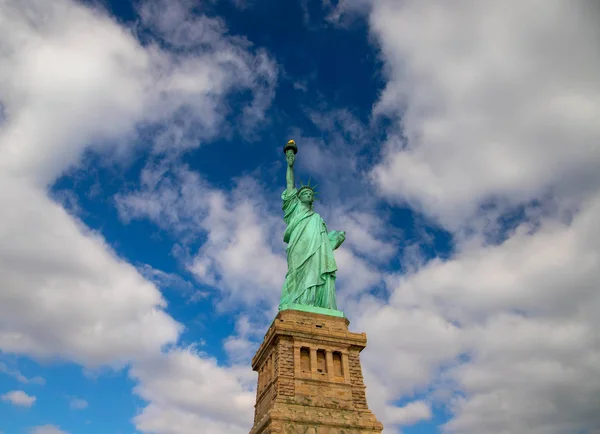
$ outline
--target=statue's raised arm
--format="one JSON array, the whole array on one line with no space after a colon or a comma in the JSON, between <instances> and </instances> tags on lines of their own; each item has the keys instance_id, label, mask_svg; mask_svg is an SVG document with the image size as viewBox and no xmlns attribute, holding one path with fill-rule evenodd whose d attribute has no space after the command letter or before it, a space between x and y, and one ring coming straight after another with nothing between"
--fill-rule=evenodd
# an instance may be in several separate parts
<instances>
[{"instance_id":1,"label":"statue's raised arm","mask_svg":"<svg viewBox=\"0 0 600 434\"><path fill-rule=\"evenodd\" d=\"M314 186L302 185L297 191L295 186L294 169L295 157L298 149L294 141L290 140L284 148L287 163L286 180L286 189L282 194L285 227L284 240L288 245L286 249L288 268L283 288L279 310L290 309L305 310L343 317L343 313L337 310L335 284L337 267L333 252L345 241L345 231L328 231L324 221L313 209L315 194Z\"/></svg>"},{"instance_id":2,"label":"statue's raised arm","mask_svg":"<svg viewBox=\"0 0 600 434\"><path fill-rule=\"evenodd\" d=\"M295 187L294 171L293 167L295 162L295 155L297 152L297 147L294 140L289 140L284 149L285 154L287 163L286 180L286 184L288 192L291 192Z\"/></svg>"}]
</instances>

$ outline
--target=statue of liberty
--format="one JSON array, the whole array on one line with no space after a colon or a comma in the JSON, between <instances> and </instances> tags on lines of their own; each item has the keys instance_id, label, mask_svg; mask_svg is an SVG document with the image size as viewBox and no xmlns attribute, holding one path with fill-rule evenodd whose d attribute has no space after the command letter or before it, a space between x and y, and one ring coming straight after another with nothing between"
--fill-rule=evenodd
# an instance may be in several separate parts
<instances>
[{"instance_id":1,"label":"statue of liberty","mask_svg":"<svg viewBox=\"0 0 600 434\"><path fill-rule=\"evenodd\" d=\"M345 241L345 231L328 231L325 223L321 216L312 209L315 196L314 186L302 185L299 189L295 189L294 169L295 155L298 149L294 141L290 140L284 148L287 162L286 182L288 188L282 193L284 220L287 226L283 238L288 245L286 250L288 269L283 287L279 310L284 310L289 308L317 312L328 309L322 312L338 316L344 316L337 308L335 290L335 283L337 267L333 252Z\"/></svg>"}]
</instances>

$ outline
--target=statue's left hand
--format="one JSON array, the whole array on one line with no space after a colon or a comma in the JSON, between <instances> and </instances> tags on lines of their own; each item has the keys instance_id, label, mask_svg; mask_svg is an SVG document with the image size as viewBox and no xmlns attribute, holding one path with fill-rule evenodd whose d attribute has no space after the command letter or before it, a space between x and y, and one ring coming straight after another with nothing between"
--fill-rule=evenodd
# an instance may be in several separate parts
<instances>
[{"instance_id":1,"label":"statue's left hand","mask_svg":"<svg viewBox=\"0 0 600 434\"><path fill-rule=\"evenodd\" d=\"M332 231L329 233L329 237L331 244L332 249L334 250L340 247L340 245L344 242L346 233L343 231Z\"/></svg>"}]
</instances>

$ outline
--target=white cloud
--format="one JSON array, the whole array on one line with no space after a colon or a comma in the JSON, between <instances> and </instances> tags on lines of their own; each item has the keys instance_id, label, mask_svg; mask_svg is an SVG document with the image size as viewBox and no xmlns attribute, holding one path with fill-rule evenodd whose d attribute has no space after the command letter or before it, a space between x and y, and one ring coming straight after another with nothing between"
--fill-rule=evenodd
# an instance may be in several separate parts
<instances>
[{"instance_id":1,"label":"white cloud","mask_svg":"<svg viewBox=\"0 0 600 434\"><path fill-rule=\"evenodd\" d=\"M4 287L0 294L0 346L4 351L42 357L61 357L91 366L98 364L124 362L148 352L159 351L162 345L177 340L180 326L161 310L166 304L157 288L142 277L135 268L118 258L100 236L90 231L37 189L18 183L13 183L12 188L0 189L0 202L10 205L0 218L0 273Z\"/></svg>"},{"instance_id":2,"label":"white cloud","mask_svg":"<svg viewBox=\"0 0 600 434\"><path fill-rule=\"evenodd\" d=\"M269 107L274 96L278 73L276 65L263 49L256 49L254 54L248 49L253 45L242 36L227 36L227 28L221 19L198 15L192 11L198 6L189 0L175 1L159 0L141 3L139 10L143 22L161 37L162 41L175 48L196 51L201 50L202 55L194 55L186 59L186 64L178 65L180 59L175 57L171 63L176 66L166 90L175 92L176 97L174 102L180 104L182 99L188 105L193 107L192 118L185 121L183 126L171 124L155 143L160 150L172 148L174 142L186 147L197 147L197 134L201 138L232 129L226 125L221 125L222 117L230 111L220 100L224 94L232 90L250 90L253 98L241 108L241 113L234 121L247 137L252 134L258 123L264 124L268 122L265 116L265 110ZM197 119L199 115L209 121L194 125L193 121ZM200 70L207 72L199 77Z\"/></svg>"},{"instance_id":3,"label":"white cloud","mask_svg":"<svg viewBox=\"0 0 600 434\"><path fill-rule=\"evenodd\" d=\"M26 0L22 2L3 2L0 11L2 55L0 59L0 94L8 116L0 131L1 171L16 177L25 177L42 185L52 182L64 170L79 160L83 151L91 142L117 138L132 133L133 122L141 116L145 105L142 95L150 84L147 72L149 57L131 34L98 11L93 11L79 4L64 0L53 2Z\"/></svg>"},{"instance_id":4,"label":"white cloud","mask_svg":"<svg viewBox=\"0 0 600 434\"><path fill-rule=\"evenodd\" d=\"M164 41L172 46L180 48L194 48L199 45L211 47L216 41L220 41L227 30L225 23L220 18L210 18L206 16L190 13L193 6L192 1L186 0L169 4L166 0L156 0L151 2L144 2L139 5L139 14L145 25L158 33Z\"/></svg>"},{"instance_id":5,"label":"white cloud","mask_svg":"<svg viewBox=\"0 0 600 434\"><path fill-rule=\"evenodd\" d=\"M74 410L80 410L84 409L88 407L88 403L86 400L79 398L72 398L69 403L69 407Z\"/></svg>"},{"instance_id":6,"label":"white cloud","mask_svg":"<svg viewBox=\"0 0 600 434\"><path fill-rule=\"evenodd\" d=\"M383 283L383 275L381 271L377 269L362 258L358 257L350 248L340 247L334 253L338 270L336 273L336 288L338 304L339 308L357 299L360 294L370 290L375 286Z\"/></svg>"},{"instance_id":7,"label":"white cloud","mask_svg":"<svg viewBox=\"0 0 600 434\"><path fill-rule=\"evenodd\" d=\"M205 17L199 18L215 31L204 34L205 39L187 41L196 43L196 49L178 55L159 49L156 43L142 46L131 30L122 27L102 12L69 0L50 1L26 0L22 2L4 2L0 11L3 54L0 58L0 94L8 117L0 132L0 142L3 153L0 168L8 173L33 179L40 183L50 183L68 167L78 163L84 149L91 145L96 149L116 149L116 155L128 153L137 125L174 120L173 128L177 128L177 120L185 120L187 129L198 127L191 143L172 142L170 147L197 146L199 139L215 135L226 111L221 99L235 89L250 89L260 104L249 109L255 116L268 105L276 77L275 65L261 52L254 56L246 50L247 44L217 32L222 27ZM161 9L145 12L144 19L151 21L155 15L169 16L169 12L182 8L177 2L161 3ZM177 26L177 21L169 21L169 27Z\"/></svg>"},{"instance_id":8,"label":"white cloud","mask_svg":"<svg viewBox=\"0 0 600 434\"><path fill-rule=\"evenodd\" d=\"M391 229L389 224L385 219L373 212L369 212L362 210L347 210L338 208L334 210L333 223L338 227L347 232L347 238L343 246L349 246L357 253L377 263L385 263L391 259L396 254L398 249L397 245L399 237Z\"/></svg>"},{"instance_id":9,"label":"white cloud","mask_svg":"<svg viewBox=\"0 0 600 434\"><path fill-rule=\"evenodd\" d=\"M154 283L163 291L168 290L176 291L186 298L188 303L194 303L210 296L210 292L198 290L191 281L187 280L178 273L170 273L154 268L146 263L137 268L145 278Z\"/></svg>"},{"instance_id":10,"label":"white cloud","mask_svg":"<svg viewBox=\"0 0 600 434\"><path fill-rule=\"evenodd\" d=\"M273 306L279 296L286 269L285 259L275 248L278 243L283 251L281 236L284 227L283 219L272 214L261 191L262 187L250 178L240 178L234 189L229 192L210 187L196 174L181 166L171 172L149 167L142 175L142 189L125 196L120 196L117 201L121 215L125 219L148 218L164 228L179 233L187 231L195 236L202 234L207 238L198 251L186 260L189 269L201 283L212 286L222 292L224 305L240 304L246 306L266 301Z\"/></svg>"},{"instance_id":11,"label":"white cloud","mask_svg":"<svg viewBox=\"0 0 600 434\"><path fill-rule=\"evenodd\" d=\"M3 111L0 135L0 200L5 211L0 216L0 319L0 348L4 351L43 357L61 357L91 366L104 363L115 364L158 351L163 345L176 341L181 327L164 312L165 302L155 285L144 279L136 269L118 257L99 234L92 232L47 196L47 189L59 176L80 163L84 152L89 148L113 160L121 160L132 152L138 126L153 126L171 138L183 121L183 131L197 131L172 142L171 147L197 146L200 139L217 135L227 110L222 99L234 90L250 90L258 104L250 103L248 110L255 116L268 104L276 76L275 64L263 53L252 54L248 43L238 38L226 36L219 22L204 17L198 18L212 30L189 49L174 55L152 42L142 45L132 30L118 24L102 10L69 0L52 1L26 0L17 2L2 2L0 6L0 95ZM151 24L156 15L177 16L180 5L163 3L160 10L143 12L143 20ZM164 34L177 23L172 20L158 29ZM156 150L164 150L165 143L157 139ZM168 129L160 125L173 120Z\"/></svg>"},{"instance_id":12,"label":"white cloud","mask_svg":"<svg viewBox=\"0 0 600 434\"><path fill-rule=\"evenodd\" d=\"M265 312L258 312L251 310L243 313L237 316L235 324L235 333L227 337L223 342L223 346L228 356L229 361L235 365L244 366L248 369L248 375L253 375L250 369L252 359L262 342L265 333L268 329L277 313L277 305L273 305Z\"/></svg>"},{"instance_id":13,"label":"white cloud","mask_svg":"<svg viewBox=\"0 0 600 434\"><path fill-rule=\"evenodd\" d=\"M39 426L35 427L30 430L31 434L68 434L67 432L62 430L58 427L54 425L46 424L47 425Z\"/></svg>"},{"instance_id":14,"label":"white cloud","mask_svg":"<svg viewBox=\"0 0 600 434\"><path fill-rule=\"evenodd\" d=\"M364 209L366 204L371 204L377 199L366 194L371 188L368 184L364 171L366 161L364 157L364 151L371 145L373 138L373 132L366 127L361 121L348 110L344 109L331 109L324 105L319 112L313 109L304 109L305 113L319 131L319 135L315 137L303 135L301 131L295 128L291 130L290 134L299 146L299 153L296 160L296 183L307 182L307 177L312 179L312 184L318 183L317 191L325 204L340 206L342 201L347 210L355 206Z\"/></svg>"},{"instance_id":15,"label":"white cloud","mask_svg":"<svg viewBox=\"0 0 600 434\"><path fill-rule=\"evenodd\" d=\"M392 424L410 425L423 420L429 420L433 416L429 405L422 401L414 401L402 407L389 407L385 413L385 420Z\"/></svg>"},{"instance_id":16,"label":"white cloud","mask_svg":"<svg viewBox=\"0 0 600 434\"><path fill-rule=\"evenodd\" d=\"M371 378L376 392L368 394L371 404L384 420L392 420L385 403L420 393L429 393L430 398L448 406L454 415L445 427L447 432L468 433L526 432L543 433L583 432L599 425L597 396L600 392L600 340L595 332L600 326L600 300L596 282L600 281L600 234L597 229L600 201L598 197L586 204L569 226L548 219L535 234L520 229L501 245L481 247L463 251L447 261L433 260L413 274L390 279L391 294L389 306L366 296L359 305L362 310L354 320L354 327L369 334L369 346L362 356L367 378Z\"/></svg>"},{"instance_id":17,"label":"white cloud","mask_svg":"<svg viewBox=\"0 0 600 434\"><path fill-rule=\"evenodd\" d=\"M131 371L131 375L140 382L134 391L149 403L134 419L137 429L143 432L158 432L166 434L185 434L198 432L198 427L202 427L202 431L208 434L233 433L244 433L252 426L253 408L255 397L254 389L256 377L247 367L224 367L217 364L216 360L203 354L199 354L190 349L176 349L156 359L148 359L136 365Z\"/></svg>"},{"instance_id":18,"label":"white cloud","mask_svg":"<svg viewBox=\"0 0 600 434\"><path fill-rule=\"evenodd\" d=\"M202 228L208 232L208 240L203 245L190 266L190 270L203 282L213 286L227 288L229 298L239 300L251 305L254 301L267 300L272 304L280 295L281 287L287 266L283 255L274 252L272 241L277 240L283 222L265 211L262 195L255 192L261 187L250 181L240 183L231 195L214 190L209 198L210 207Z\"/></svg>"},{"instance_id":19,"label":"white cloud","mask_svg":"<svg viewBox=\"0 0 600 434\"><path fill-rule=\"evenodd\" d=\"M402 396L409 396L427 387L440 365L450 362L460 353L463 347L459 330L442 316L433 311L422 308L417 300L404 309L384 305L380 302L365 300L362 304L362 311L353 317L354 329L367 332L369 343L368 351L363 352L362 358L366 369L379 379L388 388L389 400L398 399Z\"/></svg>"},{"instance_id":20,"label":"white cloud","mask_svg":"<svg viewBox=\"0 0 600 434\"><path fill-rule=\"evenodd\" d=\"M400 124L404 141L396 133L390 137L379 163L371 173L381 193L393 201L405 201L429 214L451 229L456 230L486 202L502 200L503 206L510 206L538 198L551 191L563 198L571 196L578 200L600 183L597 168L600 163L600 125L596 120L600 115L600 57L595 42L600 36L597 24L599 11L592 1L550 2L532 0L504 2L374 1L370 19L371 29L380 43L388 75L387 85L376 108L377 113L402 114Z\"/></svg>"},{"instance_id":21,"label":"white cloud","mask_svg":"<svg viewBox=\"0 0 600 434\"><path fill-rule=\"evenodd\" d=\"M12 403L14 406L30 407L34 404L37 398L35 396L29 395L25 392L20 390L15 390L6 393L1 397L3 401Z\"/></svg>"},{"instance_id":22,"label":"white cloud","mask_svg":"<svg viewBox=\"0 0 600 434\"><path fill-rule=\"evenodd\" d=\"M370 9L372 0L343 0L338 2L334 2L330 0L322 0L322 5L326 16L325 18L329 23L337 26L346 27L352 24L357 15L366 14Z\"/></svg>"}]
</instances>

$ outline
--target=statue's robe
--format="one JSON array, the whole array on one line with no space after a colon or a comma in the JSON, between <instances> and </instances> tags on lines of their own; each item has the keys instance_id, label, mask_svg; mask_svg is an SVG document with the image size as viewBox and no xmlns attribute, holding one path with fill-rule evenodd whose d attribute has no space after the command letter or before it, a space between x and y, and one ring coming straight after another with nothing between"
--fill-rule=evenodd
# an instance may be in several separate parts
<instances>
[{"instance_id":1,"label":"statue's robe","mask_svg":"<svg viewBox=\"0 0 600 434\"><path fill-rule=\"evenodd\" d=\"M300 202L297 193L297 188L290 191L286 190L282 193L284 220L287 225L283 240L288 244L286 251L287 255L288 270L283 287L280 309L294 303L331 309L337 309L335 294L335 283L337 267L333 252L339 242L338 232L334 231L328 233L325 223L319 214Z\"/></svg>"}]
</instances>

